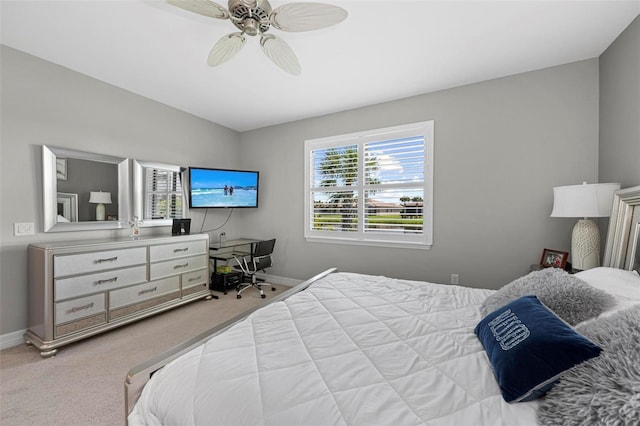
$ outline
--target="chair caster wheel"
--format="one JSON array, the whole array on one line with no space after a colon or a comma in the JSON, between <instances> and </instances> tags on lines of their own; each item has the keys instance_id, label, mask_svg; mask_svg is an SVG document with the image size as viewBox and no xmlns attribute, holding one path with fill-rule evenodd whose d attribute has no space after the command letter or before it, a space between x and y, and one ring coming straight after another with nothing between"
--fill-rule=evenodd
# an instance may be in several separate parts
<instances>
[{"instance_id":1,"label":"chair caster wheel","mask_svg":"<svg viewBox=\"0 0 640 426\"><path fill-rule=\"evenodd\" d=\"M241 299L242 296L238 294L236 297L238 298L236 299Z\"/></svg>"},{"instance_id":2,"label":"chair caster wheel","mask_svg":"<svg viewBox=\"0 0 640 426\"><path fill-rule=\"evenodd\" d=\"M266 295L263 294L262 293L261 298L265 299L263 298L266 298Z\"/></svg>"},{"instance_id":3,"label":"chair caster wheel","mask_svg":"<svg viewBox=\"0 0 640 426\"><path fill-rule=\"evenodd\" d=\"M276 288L274 287L271 288L272 291L276 291Z\"/></svg>"}]
</instances>

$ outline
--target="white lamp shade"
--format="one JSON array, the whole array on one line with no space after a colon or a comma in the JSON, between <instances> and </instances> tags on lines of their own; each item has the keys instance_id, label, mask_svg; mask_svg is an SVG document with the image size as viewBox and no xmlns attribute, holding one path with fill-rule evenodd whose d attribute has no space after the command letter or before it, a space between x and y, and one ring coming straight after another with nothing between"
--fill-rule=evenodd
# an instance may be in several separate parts
<instances>
[{"instance_id":1,"label":"white lamp shade","mask_svg":"<svg viewBox=\"0 0 640 426\"><path fill-rule=\"evenodd\" d=\"M614 193L621 188L619 183L585 184L579 185L563 186L553 188L554 194L554 202L551 217L581 217L585 218L592 217L609 217L611 212Z\"/></svg>"},{"instance_id":2,"label":"white lamp shade","mask_svg":"<svg viewBox=\"0 0 640 426\"><path fill-rule=\"evenodd\" d=\"M109 192L92 192L94 191L90 192L90 196L89 203L104 204L110 204L112 203L111 198L111 193Z\"/></svg>"}]
</instances>

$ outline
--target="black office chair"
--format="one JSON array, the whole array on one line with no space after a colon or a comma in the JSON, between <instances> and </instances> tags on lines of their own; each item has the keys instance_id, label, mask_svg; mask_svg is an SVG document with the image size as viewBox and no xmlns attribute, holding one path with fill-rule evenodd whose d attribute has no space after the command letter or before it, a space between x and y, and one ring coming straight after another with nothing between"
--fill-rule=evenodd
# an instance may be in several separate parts
<instances>
[{"instance_id":1,"label":"black office chair","mask_svg":"<svg viewBox=\"0 0 640 426\"><path fill-rule=\"evenodd\" d=\"M237 263L234 268L241 270L245 276L249 278L250 282L238 284L236 288L237 292L237 298L241 299L241 293L247 288L253 287L260 291L261 299L266 297L261 287L263 285L258 280L255 274L260 271L263 271L267 268L272 266L272 255L276 240L275 238L270 240L260 241L255 244L253 251L250 255L239 257L233 255ZM272 291L277 290L272 285Z\"/></svg>"}]
</instances>

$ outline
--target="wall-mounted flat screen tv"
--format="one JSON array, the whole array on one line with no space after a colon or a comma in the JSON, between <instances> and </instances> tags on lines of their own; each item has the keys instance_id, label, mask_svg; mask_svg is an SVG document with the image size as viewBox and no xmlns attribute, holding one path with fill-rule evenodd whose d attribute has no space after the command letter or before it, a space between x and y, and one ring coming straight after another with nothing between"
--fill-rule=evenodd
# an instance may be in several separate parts
<instances>
[{"instance_id":1,"label":"wall-mounted flat screen tv","mask_svg":"<svg viewBox=\"0 0 640 426\"><path fill-rule=\"evenodd\" d=\"M259 171L251 171L205 168L189 167L189 204L191 208L258 208Z\"/></svg>"}]
</instances>

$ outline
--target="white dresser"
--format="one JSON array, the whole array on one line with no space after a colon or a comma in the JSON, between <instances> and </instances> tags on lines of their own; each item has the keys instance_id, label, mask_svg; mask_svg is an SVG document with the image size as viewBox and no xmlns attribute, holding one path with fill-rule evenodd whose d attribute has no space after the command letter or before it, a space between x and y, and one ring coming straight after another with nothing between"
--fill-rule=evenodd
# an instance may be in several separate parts
<instances>
[{"instance_id":1,"label":"white dresser","mask_svg":"<svg viewBox=\"0 0 640 426\"><path fill-rule=\"evenodd\" d=\"M29 305L29 327L24 336L27 343L36 346L44 357L54 355L59 347L201 298L210 297L209 284L209 237L205 234L163 237L145 237L133 240L129 238L37 244L31 244L28 249Z\"/></svg>"}]
</instances>

